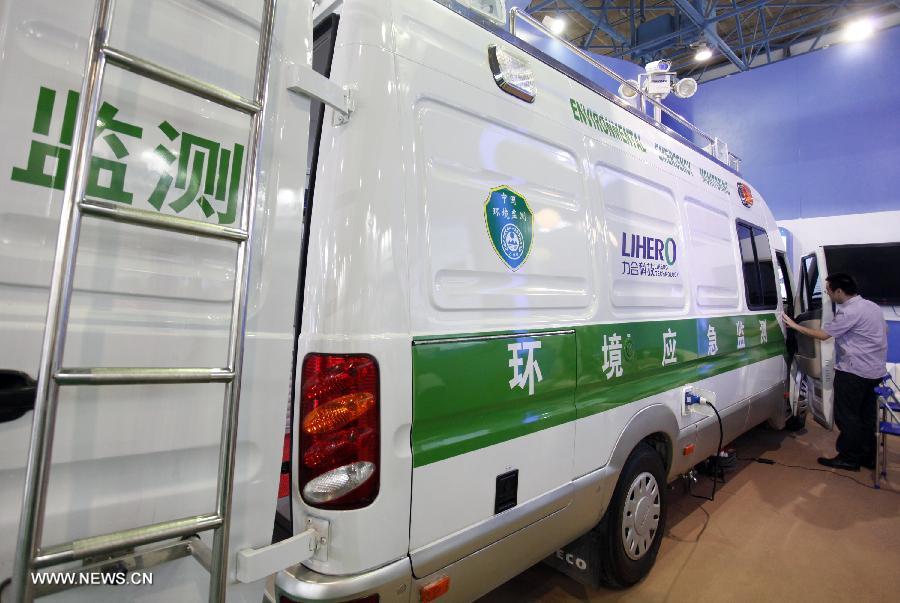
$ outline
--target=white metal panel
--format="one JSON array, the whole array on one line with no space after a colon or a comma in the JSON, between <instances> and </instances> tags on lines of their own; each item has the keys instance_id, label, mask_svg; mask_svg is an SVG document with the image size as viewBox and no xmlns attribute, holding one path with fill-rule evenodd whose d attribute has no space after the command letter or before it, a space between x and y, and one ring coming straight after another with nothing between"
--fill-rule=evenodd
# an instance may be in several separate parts
<instances>
[{"instance_id":1,"label":"white metal panel","mask_svg":"<svg viewBox=\"0 0 900 603\"><path fill-rule=\"evenodd\" d=\"M512 320L520 320L535 310L584 308L590 300L587 264L584 260L567 262L562 259L584 257L586 248L579 191L582 183L578 160L572 152L542 140L517 132L505 124L430 101L417 102L416 114L418 167L422 176L420 203L424 217L424 232L428 233L423 251L431 281L430 298L437 313L458 310L502 310ZM490 243L485 226L484 206L491 188L505 184L524 196L534 215L534 243L526 263L515 274L502 262Z\"/></svg>"},{"instance_id":2,"label":"white metal panel","mask_svg":"<svg viewBox=\"0 0 900 603\"><path fill-rule=\"evenodd\" d=\"M539 328L567 322L581 323L596 310L592 260L595 253L587 218L582 137L559 122L569 114L568 79L543 64L526 57L536 74L539 90L533 106L500 91L493 79L487 61L487 45L503 42L438 3L395 4L402 140L414 143L404 148L410 241L411 326L414 334L460 333L478 331ZM414 469L409 546L414 549L492 518L497 475L519 467L519 504L570 481L575 423L569 423ZM515 272L506 267L494 249L485 225L485 204L492 188L505 185L525 198L535 216L531 255Z\"/></svg>"},{"instance_id":3,"label":"white metal panel","mask_svg":"<svg viewBox=\"0 0 900 603\"><path fill-rule=\"evenodd\" d=\"M411 315L414 333L457 333L478 330L548 327L564 321L581 321L594 311L596 299L586 214L582 138L559 122L569 114L568 81L565 77L435 2L395 5L396 34L401 96L401 137L414 143L403 148L408 174L406 197L409 203L410 241ZM491 188L506 185L526 198L535 216L531 256L514 272L506 267L493 249L485 224L484 207ZM532 106L498 89L488 66L487 48L492 42L526 60L534 72L539 92Z\"/></svg>"},{"instance_id":4,"label":"white metal panel","mask_svg":"<svg viewBox=\"0 0 900 603\"><path fill-rule=\"evenodd\" d=\"M515 469L519 469L517 499L519 505L570 481L572 468L571 459L564 451L571 450L575 436L575 422L565 424L414 469L413 474L413 503L410 530L410 549L414 550L484 521L493 517L497 476Z\"/></svg>"},{"instance_id":5,"label":"white metal panel","mask_svg":"<svg viewBox=\"0 0 900 603\"><path fill-rule=\"evenodd\" d=\"M607 165L597 164L593 172L598 183L605 217L605 245L609 266L608 280L610 301L616 313L626 313L649 308L684 309L687 303L684 271L686 263L679 254L683 247L679 211L672 191L663 184L651 182ZM667 273L659 276L643 272L648 265L657 266L667 265Z\"/></svg>"},{"instance_id":6,"label":"white metal panel","mask_svg":"<svg viewBox=\"0 0 900 603\"><path fill-rule=\"evenodd\" d=\"M739 305L737 277L737 268L734 262L734 226L727 212L709 202L690 197L685 197L685 209L687 216L687 229L692 270L691 281L694 288L694 300L698 308L703 309L708 308L712 311L736 311Z\"/></svg>"},{"instance_id":7,"label":"white metal panel","mask_svg":"<svg viewBox=\"0 0 900 603\"><path fill-rule=\"evenodd\" d=\"M409 534L412 458L410 445L412 416L412 382L411 341L408 337L373 334L366 336L335 336L301 335L298 353L300 361L309 352L344 354L370 353L378 361L380 384L380 488L375 501L364 509L332 511L310 508L299 498L297 464L293 464L293 504L295 533L303 531L308 515L330 521L330 537L327 560L310 559L303 564L323 574L353 574L377 567L406 555L409 549ZM298 439L294 438L292 456L297 459ZM299 416L295 416L294 433L299 433Z\"/></svg>"},{"instance_id":8,"label":"white metal panel","mask_svg":"<svg viewBox=\"0 0 900 603\"><path fill-rule=\"evenodd\" d=\"M298 347L298 362L309 352L371 354L378 362L380 378L380 490L375 502L363 509L347 511L323 511L306 507L295 486L293 502L295 531L302 531L307 513L331 521L328 560L308 560L307 567L326 574L352 574L371 569L404 556L408 550L411 461L410 430L412 408L411 345L408 304L406 211L402 185L403 164L400 160L404 141L398 138L397 89L393 55L374 46L353 43L353 37L378 9L373 3L362 3L352 12L343 12L330 79L356 89L357 107L348 123L334 127L332 109L326 107L313 205L301 331ZM295 413L294 433L299 434L300 413ZM297 456L297 441L295 437L293 455ZM294 484L298 484L295 465Z\"/></svg>"}]
</instances>

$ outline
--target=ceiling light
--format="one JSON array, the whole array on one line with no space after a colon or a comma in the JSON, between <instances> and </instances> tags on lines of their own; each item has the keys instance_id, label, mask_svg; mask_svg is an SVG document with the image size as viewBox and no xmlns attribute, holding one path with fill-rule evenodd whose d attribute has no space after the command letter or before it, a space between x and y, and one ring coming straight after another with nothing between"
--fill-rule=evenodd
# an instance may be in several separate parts
<instances>
[{"instance_id":1,"label":"ceiling light","mask_svg":"<svg viewBox=\"0 0 900 603\"><path fill-rule=\"evenodd\" d=\"M566 27L566 23L563 19L559 18L555 18L548 15L543 18L542 23L552 31L556 35L560 35L564 32Z\"/></svg>"},{"instance_id":2,"label":"ceiling light","mask_svg":"<svg viewBox=\"0 0 900 603\"><path fill-rule=\"evenodd\" d=\"M698 62L703 62L709 60L712 56L712 52L710 48L704 44L697 47L696 52L694 56L694 60Z\"/></svg>"},{"instance_id":3,"label":"ceiling light","mask_svg":"<svg viewBox=\"0 0 900 603\"><path fill-rule=\"evenodd\" d=\"M844 30L844 38L848 41L858 41L863 40L871 36L875 29L873 21L870 19L861 19L848 23Z\"/></svg>"}]
</instances>

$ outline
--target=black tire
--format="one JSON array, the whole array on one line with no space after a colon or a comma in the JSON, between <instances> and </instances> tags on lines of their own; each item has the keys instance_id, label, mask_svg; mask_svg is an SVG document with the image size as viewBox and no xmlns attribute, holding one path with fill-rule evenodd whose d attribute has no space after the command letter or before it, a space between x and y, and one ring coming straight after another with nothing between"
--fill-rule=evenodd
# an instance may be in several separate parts
<instances>
[{"instance_id":1,"label":"black tire","mask_svg":"<svg viewBox=\"0 0 900 603\"><path fill-rule=\"evenodd\" d=\"M624 588L637 583L647 575L655 562L665 528L667 510L665 468L658 452L648 444L642 442L632 453L624 465L608 508L598 528L600 555L600 580L613 588ZM634 508L634 489L640 476L643 485L655 481L656 488L655 493L637 497L644 502ZM630 533L626 522L639 525L628 547L626 534ZM651 503L658 500L658 509ZM653 529L654 520L658 522ZM647 478L648 473L653 479Z\"/></svg>"},{"instance_id":2,"label":"black tire","mask_svg":"<svg viewBox=\"0 0 900 603\"><path fill-rule=\"evenodd\" d=\"M788 418L785 425L785 430L794 432L803 430L805 428L808 406L809 391L811 386L807 380L809 378L804 378L799 387L797 405L798 409L797 414Z\"/></svg>"},{"instance_id":3,"label":"black tire","mask_svg":"<svg viewBox=\"0 0 900 603\"><path fill-rule=\"evenodd\" d=\"M805 428L807 412L803 412L802 414L798 415L793 415L787 419L785 425L785 429L788 431L794 432L803 430Z\"/></svg>"}]
</instances>

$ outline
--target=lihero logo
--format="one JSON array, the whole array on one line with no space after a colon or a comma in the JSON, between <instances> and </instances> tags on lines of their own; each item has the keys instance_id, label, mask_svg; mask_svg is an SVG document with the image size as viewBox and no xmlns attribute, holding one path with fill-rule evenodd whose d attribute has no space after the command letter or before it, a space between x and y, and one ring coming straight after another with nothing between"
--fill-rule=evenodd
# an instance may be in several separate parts
<instances>
[{"instance_id":1,"label":"lihero logo","mask_svg":"<svg viewBox=\"0 0 900 603\"><path fill-rule=\"evenodd\" d=\"M623 257L626 257L649 260L659 260L664 261L670 266L674 265L677 259L677 246L675 240L671 237L664 240L658 238L623 232L622 236L621 253Z\"/></svg>"}]
</instances>

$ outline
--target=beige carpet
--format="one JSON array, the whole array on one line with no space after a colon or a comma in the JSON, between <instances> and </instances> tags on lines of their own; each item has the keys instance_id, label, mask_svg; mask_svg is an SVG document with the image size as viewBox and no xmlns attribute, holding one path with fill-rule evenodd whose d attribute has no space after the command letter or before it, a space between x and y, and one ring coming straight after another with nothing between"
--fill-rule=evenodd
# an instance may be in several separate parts
<instances>
[{"instance_id":1,"label":"beige carpet","mask_svg":"<svg viewBox=\"0 0 900 603\"><path fill-rule=\"evenodd\" d=\"M836 433L824 430L810 419L806 431L798 433L775 432L759 426L733 443L739 457L763 457L784 463L823 471L739 461L737 468L726 474L727 483L719 488L714 503L686 496L679 481L670 488L668 526L654 569L644 581L625 591L586 588L540 563L482 598L482 603L531 601L554 602L589 601L689 601L693 603L732 601L900 601L900 438L888 439L888 479L882 481L882 490L872 489L873 471L847 472L824 469L815 463L818 456L833 456ZM702 476L694 492L708 494L711 482Z\"/></svg>"}]
</instances>

